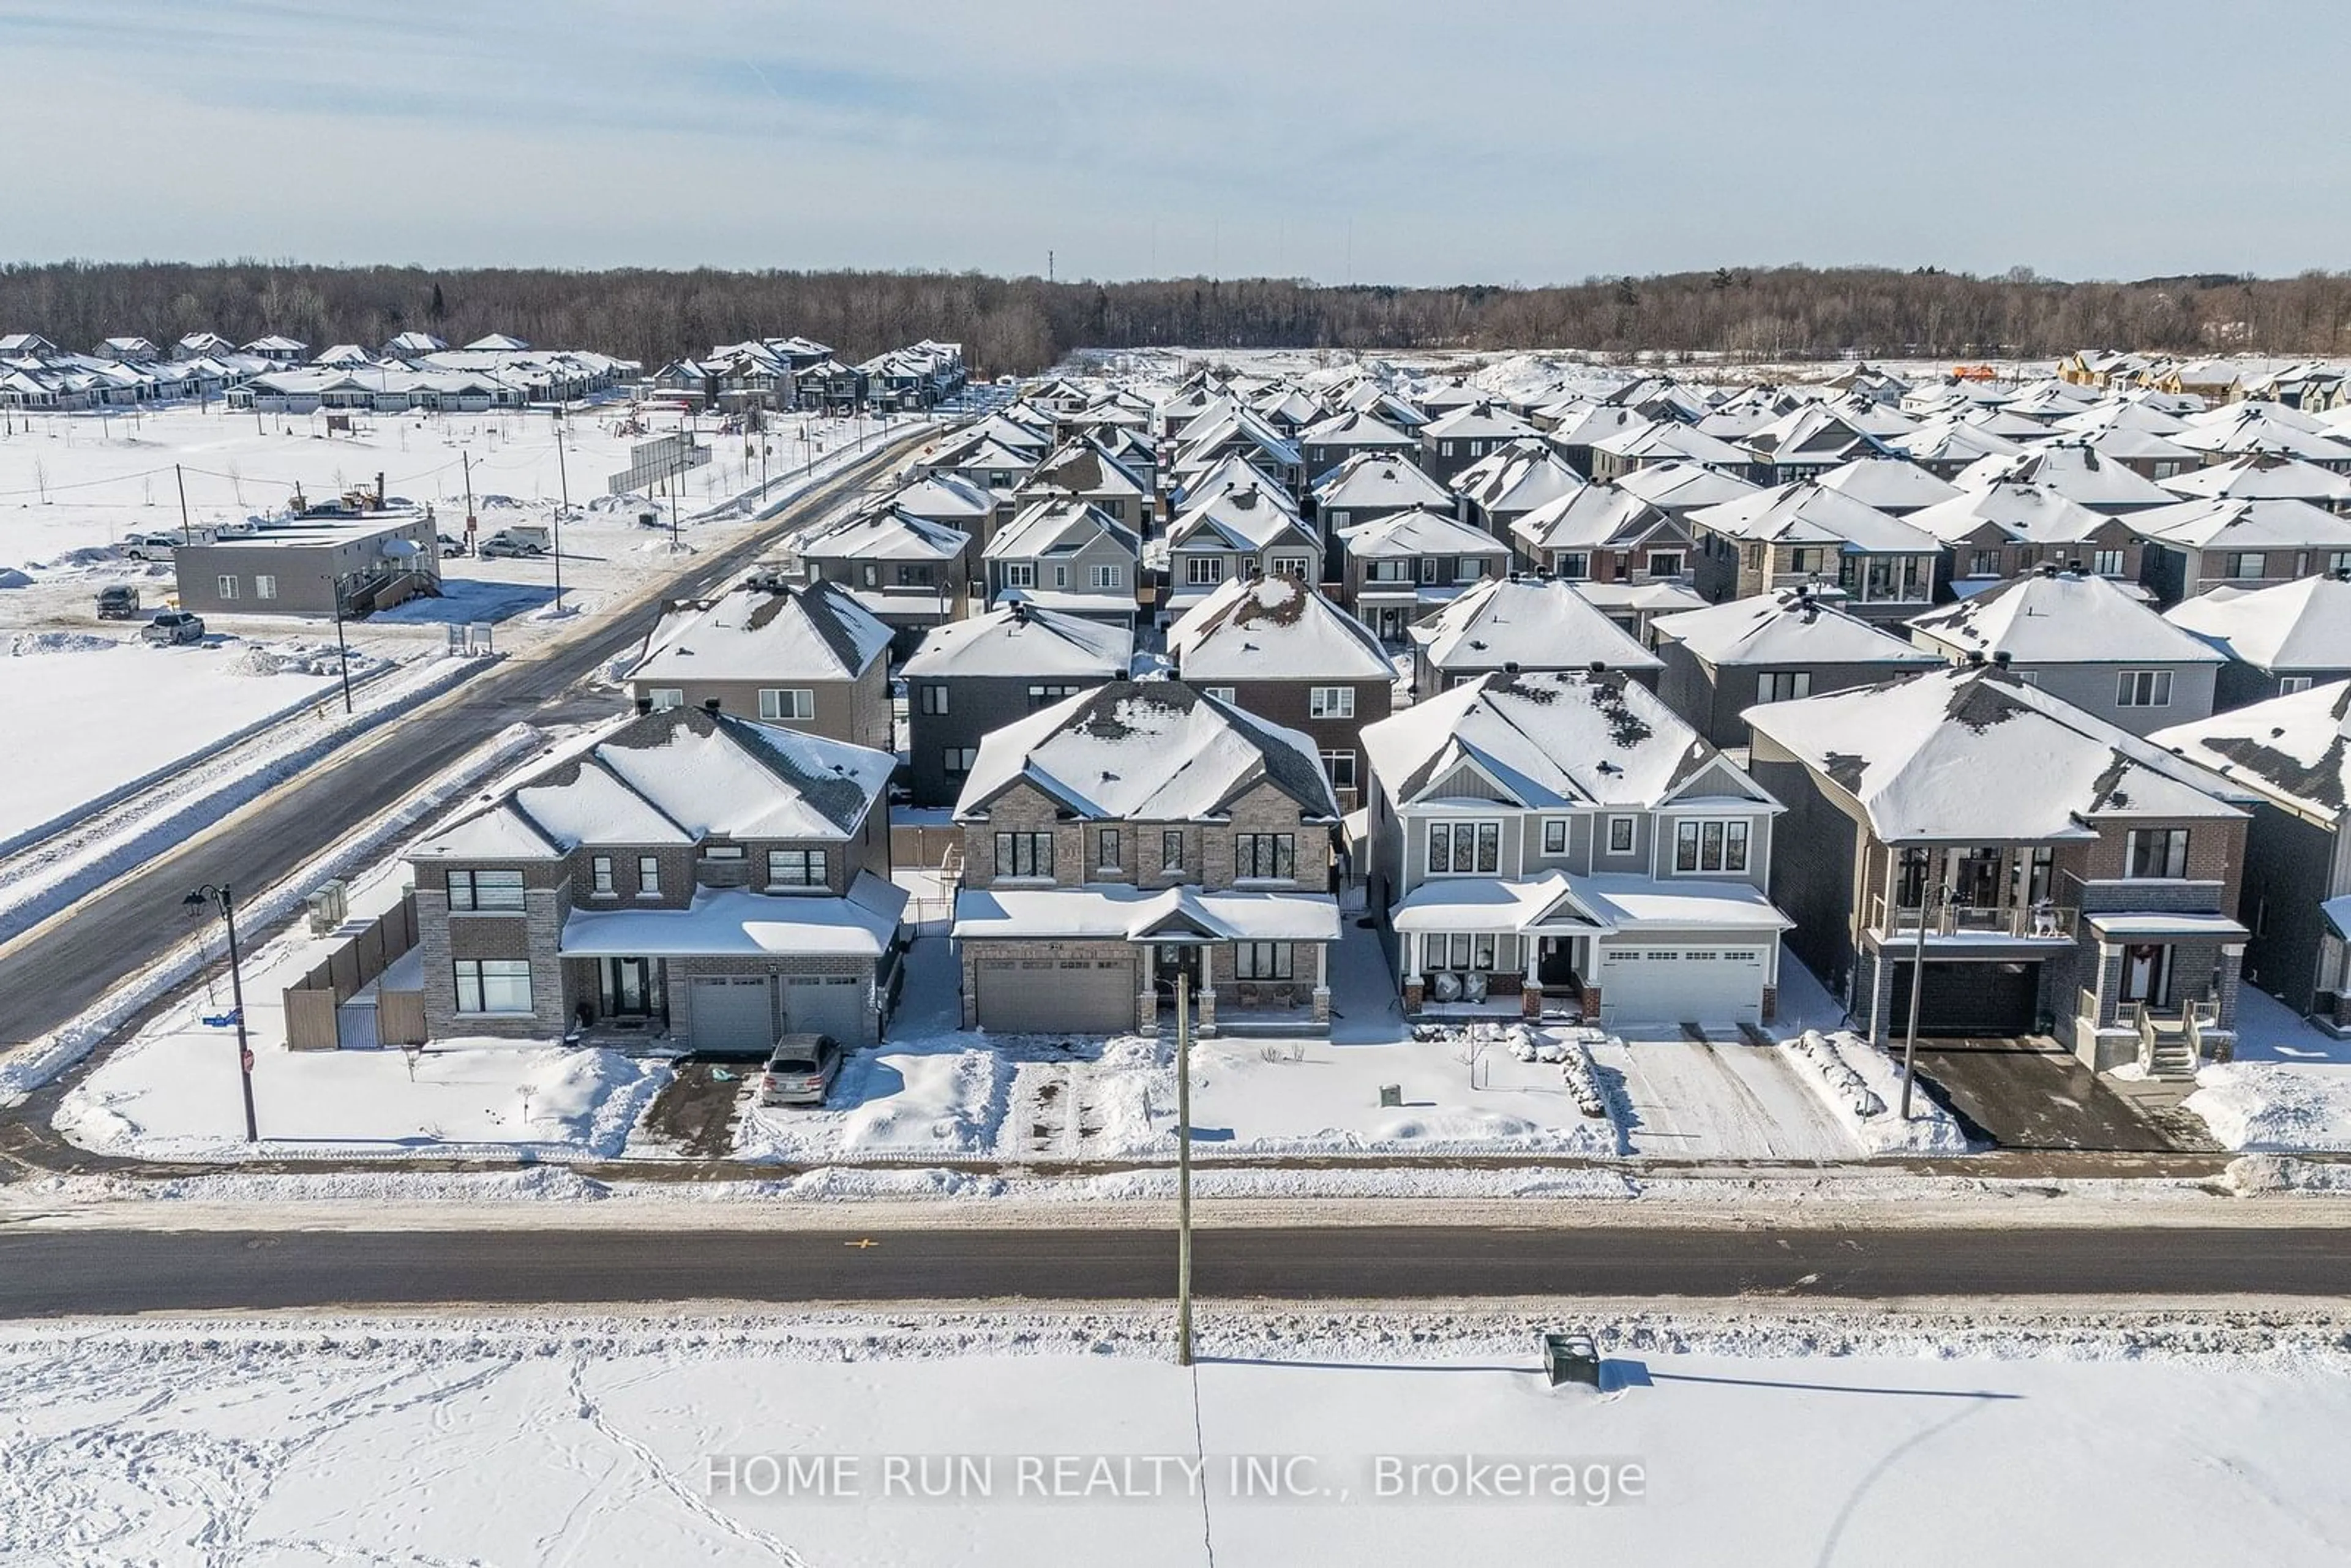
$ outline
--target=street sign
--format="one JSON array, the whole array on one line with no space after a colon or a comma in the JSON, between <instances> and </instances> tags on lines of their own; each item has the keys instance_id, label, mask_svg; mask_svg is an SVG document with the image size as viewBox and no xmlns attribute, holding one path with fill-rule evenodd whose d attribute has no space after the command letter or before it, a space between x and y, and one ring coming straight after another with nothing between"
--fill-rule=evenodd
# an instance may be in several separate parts
<instances>
[{"instance_id":1,"label":"street sign","mask_svg":"<svg viewBox=\"0 0 2351 1568\"><path fill-rule=\"evenodd\" d=\"M686 434L673 434L633 444L630 467L608 478L608 495L616 496L643 491L664 480L677 476L713 461L711 447L695 444Z\"/></svg>"}]
</instances>

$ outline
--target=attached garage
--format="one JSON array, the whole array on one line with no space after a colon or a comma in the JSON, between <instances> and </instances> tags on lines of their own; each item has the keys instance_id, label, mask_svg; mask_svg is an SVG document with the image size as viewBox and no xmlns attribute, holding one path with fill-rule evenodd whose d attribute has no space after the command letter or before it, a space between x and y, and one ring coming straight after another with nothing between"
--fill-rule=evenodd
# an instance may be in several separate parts
<instances>
[{"instance_id":1,"label":"attached garage","mask_svg":"<svg viewBox=\"0 0 2351 1568\"><path fill-rule=\"evenodd\" d=\"M824 977L786 977L784 988L785 1030L826 1033L852 1047L867 1041L872 1032L867 1008L869 983L854 976Z\"/></svg>"},{"instance_id":2,"label":"attached garage","mask_svg":"<svg viewBox=\"0 0 2351 1568\"><path fill-rule=\"evenodd\" d=\"M992 1032L1116 1034L1133 1031L1135 1024L1138 984L1133 954L1123 951L1099 957L1024 958L977 958L976 1012L980 1027Z\"/></svg>"},{"instance_id":3,"label":"attached garage","mask_svg":"<svg viewBox=\"0 0 2351 1568\"><path fill-rule=\"evenodd\" d=\"M1600 990L1604 1020L1611 1027L1631 1023L1718 1023L1760 1022L1771 949L1762 945L1699 946L1660 943L1610 945L1601 947L1593 974Z\"/></svg>"},{"instance_id":4,"label":"attached garage","mask_svg":"<svg viewBox=\"0 0 2351 1568\"><path fill-rule=\"evenodd\" d=\"M770 982L766 977L695 977L689 987L688 1041L694 1050L752 1054L768 1051L776 1037Z\"/></svg>"},{"instance_id":5,"label":"attached garage","mask_svg":"<svg viewBox=\"0 0 2351 1568\"><path fill-rule=\"evenodd\" d=\"M1919 1005L1919 1033L1937 1036L2018 1036L2033 1032L2038 1021L2041 965L2037 962L1929 961L1926 964ZM1907 1030L1913 964L1902 959L1894 963L1886 1027L1896 1038Z\"/></svg>"}]
</instances>

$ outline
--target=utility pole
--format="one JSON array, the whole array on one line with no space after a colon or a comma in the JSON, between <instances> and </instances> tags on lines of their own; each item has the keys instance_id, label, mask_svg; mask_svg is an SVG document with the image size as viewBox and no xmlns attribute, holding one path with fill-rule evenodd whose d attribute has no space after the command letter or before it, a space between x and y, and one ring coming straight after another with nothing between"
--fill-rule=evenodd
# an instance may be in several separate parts
<instances>
[{"instance_id":1,"label":"utility pole","mask_svg":"<svg viewBox=\"0 0 2351 1568\"><path fill-rule=\"evenodd\" d=\"M180 465L174 464L175 485L178 492L179 507L183 523L183 543L193 543L192 530L185 497L183 475Z\"/></svg>"},{"instance_id":2,"label":"utility pole","mask_svg":"<svg viewBox=\"0 0 2351 1568\"><path fill-rule=\"evenodd\" d=\"M1189 1067L1190 1030L1188 975L1179 969L1176 984L1177 1108L1179 1126L1178 1202L1177 1359L1180 1365L1193 1365L1191 1176L1192 1124L1190 1113Z\"/></svg>"},{"instance_id":3,"label":"utility pole","mask_svg":"<svg viewBox=\"0 0 2351 1568\"><path fill-rule=\"evenodd\" d=\"M465 502L465 544L469 554L475 548L476 529L476 516L470 484L470 453L461 447L461 463L463 469Z\"/></svg>"},{"instance_id":4,"label":"utility pole","mask_svg":"<svg viewBox=\"0 0 2351 1568\"><path fill-rule=\"evenodd\" d=\"M341 574L332 574L329 579L333 596L334 622L337 636L342 695L347 716L353 713L343 615L344 580Z\"/></svg>"},{"instance_id":5,"label":"utility pole","mask_svg":"<svg viewBox=\"0 0 2351 1568\"><path fill-rule=\"evenodd\" d=\"M1909 1118L1915 1076L1915 1057L1922 996L1928 915L1932 901L1928 884L1932 861L1931 851L1921 848L1919 904L1903 1063L1902 1085L1898 1115L1907 1122Z\"/></svg>"},{"instance_id":6,"label":"utility pole","mask_svg":"<svg viewBox=\"0 0 2351 1568\"><path fill-rule=\"evenodd\" d=\"M187 894L183 904L196 908L210 903L218 908L227 926L227 940L232 976L233 1015L237 1037L246 1143L257 1143L257 1129L252 1080L255 1059L248 1041L241 992L241 958L235 923L233 894L229 884L206 884Z\"/></svg>"},{"instance_id":7,"label":"utility pole","mask_svg":"<svg viewBox=\"0 0 2351 1568\"><path fill-rule=\"evenodd\" d=\"M568 509L568 471L564 452L564 434L561 407L559 403L551 413L559 466L560 504L554 524L551 550L554 596L552 613L559 618L562 612L561 600L562 591L560 570L560 528L564 514Z\"/></svg>"}]
</instances>

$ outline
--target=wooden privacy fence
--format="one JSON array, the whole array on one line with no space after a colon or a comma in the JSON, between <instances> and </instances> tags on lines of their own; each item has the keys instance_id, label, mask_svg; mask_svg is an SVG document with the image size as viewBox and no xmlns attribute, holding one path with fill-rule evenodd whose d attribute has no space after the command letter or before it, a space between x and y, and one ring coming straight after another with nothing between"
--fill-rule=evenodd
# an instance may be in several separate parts
<instances>
[{"instance_id":1,"label":"wooden privacy fence","mask_svg":"<svg viewBox=\"0 0 2351 1568\"><path fill-rule=\"evenodd\" d=\"M355 931L297 984L282 992L289 1050L332 1050L343 1045L342 1005L417 945L418 930L414 893L411 891L391 910ZM376 998L374 1040L351 1043L390 1045L423 1042L425 1036L422 990L396 991L380 988Z\"/></svg>"}]
</instances>

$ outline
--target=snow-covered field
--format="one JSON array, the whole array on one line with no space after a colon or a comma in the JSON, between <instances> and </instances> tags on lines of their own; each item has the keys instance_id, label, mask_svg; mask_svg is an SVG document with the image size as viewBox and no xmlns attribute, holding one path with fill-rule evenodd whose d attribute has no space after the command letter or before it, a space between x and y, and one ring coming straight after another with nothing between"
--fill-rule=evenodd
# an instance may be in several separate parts
<instances>
[{"instance_id":1,"label":"snow-covered field","mask_svg":"<svg viewBox=\"0 0 2351 1568\"><path fill-rule=\"evenodd\" d=\"M1165 1359L1164 1316L1139 1312L847 1314L806 1320L533 1322L472 1317L286 1326L69 1323L0 1334L0 1560L58 1565L134 1562L291 1566L348 1563L1136 1564L1544 1563L1933 1565L2034 1563L2336 1564L2351 1537L2351 1497L2337 1475L2351 1375L2325 1323L2262 1328L2176 1323L2168 1333L1579 1314L1266 1316L1209 1303L1196 1372ZM1606 1391L1546 1385L1536 1367L1535 1328L1589 1322L1601 1333ZM1535 1496L1463 1496L1469 1464L1484 1489L1528 1490L1503 1464L1550 1466ZM2248 1353L2172 1354L2165 1340Z\"/></svg>"}]
</instances>

